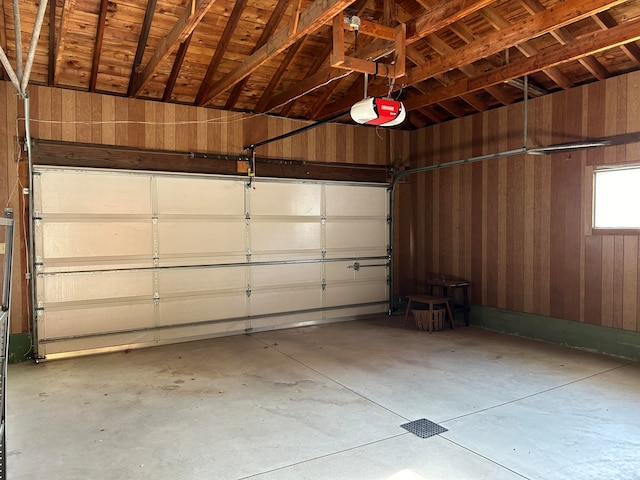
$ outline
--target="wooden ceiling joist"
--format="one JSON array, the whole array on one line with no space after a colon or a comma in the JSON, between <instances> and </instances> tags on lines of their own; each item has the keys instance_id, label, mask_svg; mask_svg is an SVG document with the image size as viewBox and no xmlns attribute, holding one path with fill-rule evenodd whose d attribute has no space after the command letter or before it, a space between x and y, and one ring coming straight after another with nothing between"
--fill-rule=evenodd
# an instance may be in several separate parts
<instances>
[{"instance_id":1,"label":"wooden ceiling joist","mask_svg":"<svg viewBox=\"0 0 640 480\"><path fill-rule=\"evenodd\" d=\"M176 54L172 68L163 93L162 99L165 103L170 100L174 88L188 49L193 35L193 31L185 41L181 43Z\"/></svg>"},{"instance_id":2,"label":"wooden ceiling joist","mask_svg":"<svg viewBox=\"0 0 640 480\"><path fill-rule=\"evenodd\" d=\"M232 87L238 82L255 71L263 64L283 51L304 36L317 30L352 3L355 0L317 0L302 13L295 33L291 34L293 21L279 29L267 43L256 52L248 57L242 64L212 86L207 93L203 104L207 103L224 91Z\"/></svg>"},{"instance_id":3,"label":"wooden ceiling joist","mask_svg":"<svg viewBox=\"0 0 640 480\"><path fill-rule=\"evenodd\" d=\"M106 21L107 8L110 0L101 0L97 28L95 36L92 65L89 83L89 92L95 92L97 78L102 50L102 45Z\"/></svg>"},{"instance_id":4,"label":"wooden ceiling joist","mask_svg":"<svg viewBox=\"0 0 640 480\"><path fill-rule=\"evenodd\" d=\"M640 40L640 18L619 26L585 35L570 45L559 45L552 47L537 55L504 66L482 74L472 79L466 79L448 87L443 88L428 94L410 98L405 103L405 107L410 110L435 104L467 92L483 89L491 85L495 85L539 71L543 68L555 66L617 47L626 43Z\"/></svg>"},{"instance_id":5,"label":"wooden ceiling joist","mask_svg":"<svg viewBox=\"0 0 640 480\"><path fill-rule=\"evenodd\" d=\"M621 49L632 62L638 66L640 66L640 48L637 44L630 42L620 46ZM617 21L613 18L609 12L601 12L592 17L600 27L604 29L612 28L618 25Z\"/></svg>"},{"instance_id":6,"label":"wooden ceiling joist","mask_svg":"<svg viewBox=\"0 0 640 480\"><path fill-rule=\"evenodd\" d=\"M136 96L160 67L163 62L168 58L178 45L186 40L209 10L216 0L191 0L196 4L188 3L183 12L167 35L162 40L147 64L142 71L135 75L132 82L131 95Z\"/></svg>"},{"instance_id":7,"label":"wooden ceiling joist","mask_svg":"<svg viewBox=\"0 0 640 480\"><path fill-rule=\"evenodd\" d=\"M54 64L55 66L53 76L51 83L52 86L56 86L60 72L63 57L65 48L65 35L69 21L75 7L76 0L65 0L62 8L60 22L58 29L58 33L56 41L54 59L55 57Z\"/></svg>"},{"instance_id":8,"label":"wooden ceiling joist","mask_svg":"<svg viewBox=\"0 0 640 480\"><path fill-rule=\"evenodd\" d=\"M142 61L146 47L153 18L155 11L157 0L148 0L145 9L145 14L137 44L136 51L128 85L127 93L128 97L133 95L133 82Z\"/></svg>"}]
</instances>

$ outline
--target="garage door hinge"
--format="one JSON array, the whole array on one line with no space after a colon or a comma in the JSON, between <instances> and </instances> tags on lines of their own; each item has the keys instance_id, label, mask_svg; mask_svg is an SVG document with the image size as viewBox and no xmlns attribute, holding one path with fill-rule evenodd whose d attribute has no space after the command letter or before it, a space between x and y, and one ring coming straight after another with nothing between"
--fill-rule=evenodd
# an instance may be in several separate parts
<instances>
[{"instance_id":1,"label":"garage door hinge","mask_svg":"<svg viewBox=\"0 0 640 480\"><path fill-rule=\"evenodd\" d=\"M325 291L326 289L326 279L323 279L322 282L322 290Z\"/></svg>"},{"instance_id":2,"label":"garage door hinge","mask_svg":"<svg viewBox=\"0 0 640 480\"><path fill-rule=\"evenodd\" d=\"M248 285L246 291L247 298L248 297L252 296L251 295L251 289L250 285Z\"/></svg>"},{"instance_id":3,"label":"garage door hinge","mask_svg":"<svg viewBox=\"0 0 640 480\"><path fill-rule=\"evenodd\" d=\"M249 250L247 250L246 255L246 260L248 263L251 259L251 251Z\"/></svg>"},{"instance_id":4,"label":"garage door hinge","mask_svg":"<svg viewBox=\"0 0 640 480\"><path fill-rule=\"evenodd\" d=\"M391 215L387 216L387 224L390 224L391 222L391 216L389 216Z\"/></svg>"},{"instance_id":5,"label":"garage door hinge","mask_svg":"<svg viewBox=\"0 0 640 480\"><path fill-rule=\"evenodd\" d=\"M321 224L324 225L325 225L326 221L326 215L322 215L321 218Z\"/></svg>"},{"instance_id":6,"label":"garage door hinge","mask_svg":"<svg viewBox=\"0 0 640 480\"><path fill-rule=\"evenodd\" d=\"M325 258L326 256L326 249L327 248L323 247L321 252L322 258Z\"/></svg>"},{"instance_id":7,"label":"garage door hinge","mask_svg":"<svg viewBox=\"0 0 640 480\"><path fill-rule=\"evenodd\" d=\"M245 220L246 224L249 224L250 222L250 218L251 220L250 214L247 212L245 216Z\"/></svg>"},{"instance_id":8,"label":"garage door hinge","mask_svg":"<svg viewBox=\"0 0 640 480\"><path fill-rule=\"evenodd\" d=\"M155 292L153 297L154 305L158 305L159 303L160 297L158 292Z\"/></svg>"}]
</instances>

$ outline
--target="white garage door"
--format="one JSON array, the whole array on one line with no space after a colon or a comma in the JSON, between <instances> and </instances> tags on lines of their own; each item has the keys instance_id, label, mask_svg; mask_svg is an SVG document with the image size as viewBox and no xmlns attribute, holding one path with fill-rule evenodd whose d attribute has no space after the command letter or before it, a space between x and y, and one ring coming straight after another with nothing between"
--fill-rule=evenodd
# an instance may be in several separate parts
<instances>
[{"instance_id":1,"label":"white garage door","mask_svg":"<svg viewBox=\"0 0 640 480\"><path fill-rule=\"evenodd\" d=\"M248 188L246 178L166 174L36 167L34 179L37 320L36 343L39 356L48 358L276 328L321 323L388 311L388 197L386 185L363 185L258 179Z\"/></svg>"}]
</instances>

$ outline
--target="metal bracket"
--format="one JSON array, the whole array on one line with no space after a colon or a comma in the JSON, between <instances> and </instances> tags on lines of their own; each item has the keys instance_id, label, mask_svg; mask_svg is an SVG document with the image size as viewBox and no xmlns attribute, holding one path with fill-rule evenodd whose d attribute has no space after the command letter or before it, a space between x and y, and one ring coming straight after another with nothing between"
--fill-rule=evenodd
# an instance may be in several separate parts
<instances>
[{"instance_id":1,"label":"metal bracket","mask_svg":"<svg viewBox=\"0 0 640 480\"><path fill-rule=\"evenodd\" d=\"M321 286L322 286L322 290L325 291L326 289L327 284L326 283L326 279L323 278Z\"/></svg>"},{"instance_id":2,"label":"metal bracket","mask_svg":"<svg viewBox=\"0 0 640 480\"><path fill-rule=\"evenodd\" d=\"M248 285L246 291L246 296L249 297L250 297L252 292L251 287L252 286Z\"/></svg>"},{"instance_id":3,"label":"metal bracket","mask_svg":"<svg viewBox=\"0 0 640 480\"><path fill-rule=\"evenodd\" d=\"M361 266L359 262L354 262L354 264L352 265L350 265L346 268L353 268L355 271L359 271L360 267Z\"/></svg>"}]
</instances>

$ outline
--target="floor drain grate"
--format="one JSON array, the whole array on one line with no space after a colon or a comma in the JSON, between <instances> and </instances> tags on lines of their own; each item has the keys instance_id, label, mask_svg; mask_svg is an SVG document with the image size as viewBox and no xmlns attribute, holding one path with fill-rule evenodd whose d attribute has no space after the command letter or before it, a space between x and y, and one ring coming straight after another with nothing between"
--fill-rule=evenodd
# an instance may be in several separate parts
<instances>
[{"instance_id":1,"label":"floor drain grate","mask_svg":"<svg viewBox=\"0 0 640 480\"><path fill-rule=\"evenodd\" d=\"M419 420L412 421L405 424L401 425L401 427L414 434L422 438L428 438L432 436L440 434L449 430L437 424L426 419L417 419Z\"/></svg>"}]
</instances>

